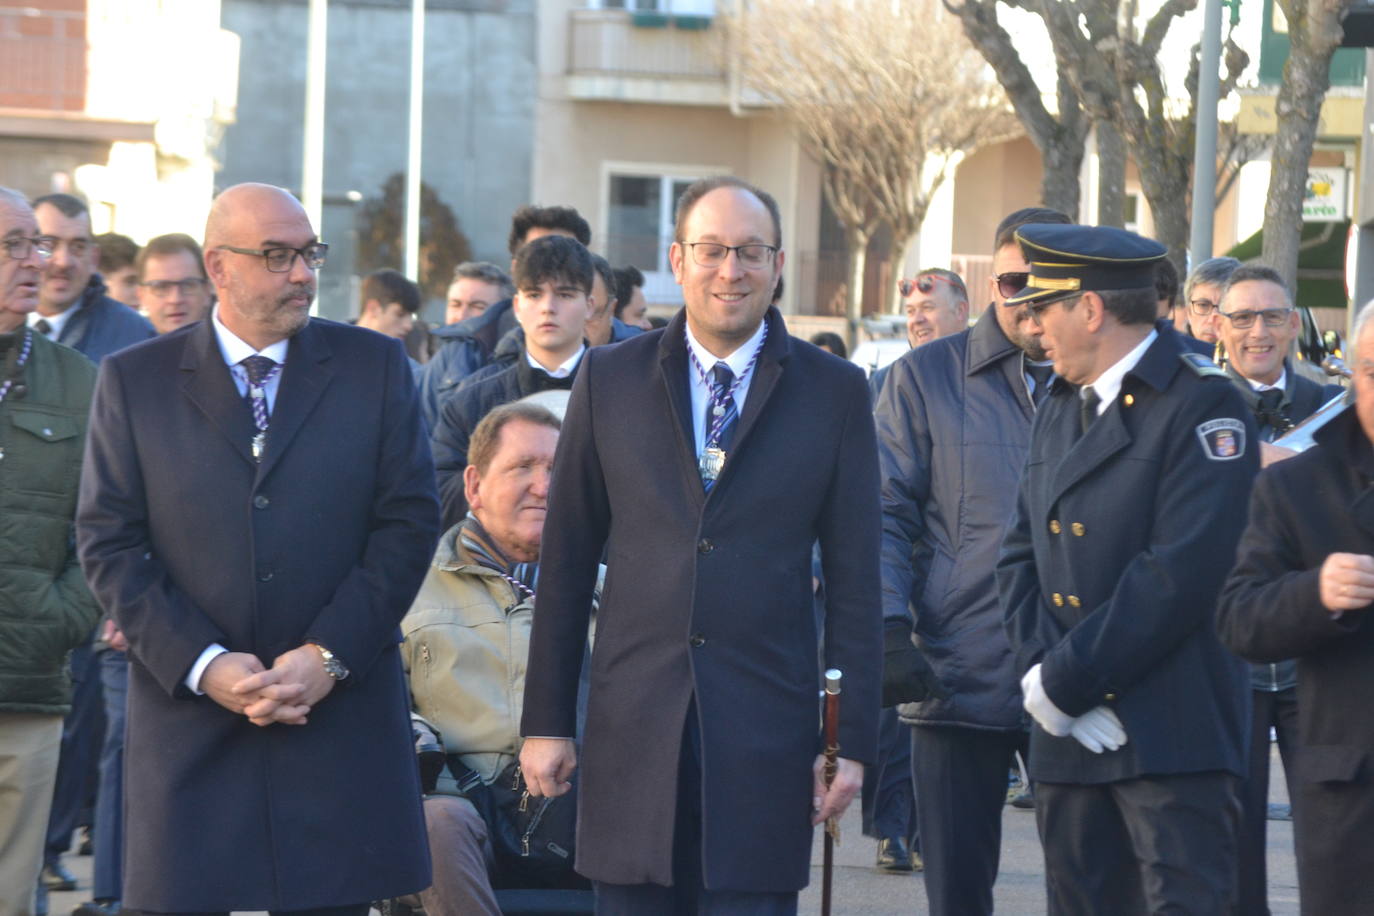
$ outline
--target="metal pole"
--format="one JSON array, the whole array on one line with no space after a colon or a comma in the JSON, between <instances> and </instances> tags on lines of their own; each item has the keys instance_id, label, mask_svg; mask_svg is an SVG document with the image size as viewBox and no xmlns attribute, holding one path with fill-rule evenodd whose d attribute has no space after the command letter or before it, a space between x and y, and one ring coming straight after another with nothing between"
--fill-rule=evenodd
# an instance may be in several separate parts
<instances>
[{"instance_id":1,"label":"metal pole","mask_svg":"<svg viewBox=\"0 0 1374 916\"><path fill-rule=\"evenodd\" d=\"M326 81L327 35L327 0L310 0L308 10L307 71L302 174L301 187L302 203L314 231L319 234L323 233L322 222ZM318 315L318 297L311 306L311 315Z\"/></svg>"},{"instance_id":2,"label":"metal pole","mask_svg":"<svg viewBox=\"0 0 1374 916\"><path fill-rule=\"evenodd\" d=\"M412 0L410 93L407 179L406 187L404 251L405 255L404 274L414 282L419 283L420 225L420 191L421 185L424 70L425 0Z\"/></svg>"},{"instance_id":3,"label":"metal pole","mask_svg":"<svg viewBox=\"0 0 1374 916\"><path fill-rule=\"evenodd\" d=\"M1217 110L1219 98L1222 6L1221 0L1204 0L1203 21L1197 101L1192 197L1190 252L1192 266L1212 257L1216 175L1217 137Z\"/></svg>"}]
</instances>

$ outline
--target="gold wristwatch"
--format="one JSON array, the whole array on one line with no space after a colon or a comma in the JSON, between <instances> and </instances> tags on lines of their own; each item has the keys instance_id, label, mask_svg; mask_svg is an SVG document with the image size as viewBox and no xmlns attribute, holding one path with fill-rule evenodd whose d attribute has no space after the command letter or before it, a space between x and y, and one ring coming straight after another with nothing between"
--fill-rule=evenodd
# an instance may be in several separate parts
<instances>
[{"instance_id":1,"label":"gold wristwatch","mask_svg":"<svg viewBox=\"0 0 1374 916\"><path fill-rule=\"evenodd\" d=\"M325 672L333 679L337 681L345 679L349 674L349 669L326 647L317 643L309 643L319 651Z\"/></svg>"}]
</instances>

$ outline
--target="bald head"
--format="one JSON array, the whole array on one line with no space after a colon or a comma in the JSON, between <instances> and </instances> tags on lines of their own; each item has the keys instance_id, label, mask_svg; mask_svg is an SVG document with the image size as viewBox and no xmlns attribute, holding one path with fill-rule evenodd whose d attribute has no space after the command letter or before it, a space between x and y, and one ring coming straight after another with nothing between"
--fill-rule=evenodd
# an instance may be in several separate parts
<instances>
[{"instance_id":1,"label":"bald head","mask_svg":"<svg viewBox=\"0 0 1374 916\"><path fill-rule=\"evenodd\" d=\"M19 214L32 212L31 207L26 197L18 191L0 185L0 206Z\"/></svg>"},{"instance_id":2,"label":"bald head","mask_svg":"<svg viewBox=\"0 0 1374 916\"><path fill-rule=\"evenodd\" d=\"M242 234L253 229L262 218L278 211L283 213L294 212L303 220L309 221L302 206L289 192L275 186L261 183L241 183L224 190L213 202L207 221L204 239L206 249L226 244L233 245L257 244L243 241Z\"/></svg>"}]
</instances>

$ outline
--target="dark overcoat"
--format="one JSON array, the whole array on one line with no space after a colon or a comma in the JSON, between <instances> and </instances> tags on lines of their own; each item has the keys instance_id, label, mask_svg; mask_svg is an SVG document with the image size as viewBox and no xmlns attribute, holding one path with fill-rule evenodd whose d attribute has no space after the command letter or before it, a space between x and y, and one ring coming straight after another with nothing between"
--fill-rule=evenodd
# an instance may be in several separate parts
<instances>
[{"instance_id":1,"label":"dark overcoat","mask_svg":"<svg viewBox=\"0 0 1374 916\"><path fill-rule=\"evenodd\" d=\"M555 461L526 685L522 735L573 736L578 682L599 558L605 543L608 567L597 620L580 775L577 869L595 881L672 884L672 845L679 752L689 703L695 698L701 733L704 882L709 889L785 892L806 886L810 871L812 764L820 748L819 677L811 559L813 543L819 539L827 588L823 663L844 671L839 754L868 763L875 757L881 662L877 456L868 393L861 370L787 334L780 314L769 308L767 339L754 371L731 450L717 483L707 497L696 466L683 311L665 329L587 352L577 375Z\"/></svg>"},{"instance_id":2,"label":"dark overcoat","mask_svg":"<svg viewBox=\"0 0 1374 916\"><path fill-rule=\"evenodd\" d=\"M1368 879L1374 855L1374 716L1367 698L1374 694L1374 623L1367 608L1334 617L1320 602L1318 582L1321 565L1332 552L1374 554L1374 455L1351 408L1316 434L1317 446L1265 470L1256 481L1246 530L1218 609L1218 628L1225 643L1248 660L1266 662L1297 657L1300 742L1297 751L1294 829L1302 912L1306 914L1366 914L1374 912L1374 884Z\"/></svg>"},{"instance_id":3,"label":"dark overcoat","mask_svg":"<svg viewBox=\"0 0 1374 916\"><path fill-rule=\"evenodd\" d=\"M438 528L433 473L410 369L400 345L370 331L314 319L291 339L261 465L252 460L252 412L235 387L209 320L107 357L97 380L78 516L78 546L93 592L129 638L131 654L126 756L125 906L161 912L306 909L362 902L422 889L430 878L397 629L425 573ZM265 663L308 640L327 646L352 670L299 726L258 727L187 689L183 678L208 644L255 654Z\"/></svg>"},{"instance_id":4,"label":"dark overcoat","mask_svg":"<svg viewBox=\"0 0 1374 916\"><path fill-rule=\"evenodd\" d=\"M1212 623L1218 595L1244 523L1246 500L1259 461L1254 420L1231 381L1208 361L1187 352L1178 334L1161 323L1158 337L1124 379L1116 400L1080 435L1080 396L1073 386L1060 382L1037 415L1015 516L1004 543L997 574L1008 634L1021 673L1040 661L1046 695L1066 714L1076 717L1103 703L1116 710L1129 739L1118 751L1092 754L1071 737L1053 738L1037 724L1032 728L1030 770L1034 780L1073 784L1104 783L1151 775L1222 771L1244 776L1250 712L1248 678L1244 664L1221 645Z\"/></svg>"}]
</instances>

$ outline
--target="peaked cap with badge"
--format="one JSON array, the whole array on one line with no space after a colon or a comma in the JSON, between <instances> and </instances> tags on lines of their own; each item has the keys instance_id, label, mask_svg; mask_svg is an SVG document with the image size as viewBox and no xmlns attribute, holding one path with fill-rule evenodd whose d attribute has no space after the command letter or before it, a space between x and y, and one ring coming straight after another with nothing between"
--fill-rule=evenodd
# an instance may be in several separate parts
<instances>
[{"instance_id":1,"label":"peaked cap with badge","mask_svg":"<svg viewBox=\"0 0 1374 916\"><path fill-rule=\"evenodd\" d=\"M1015 237L1030 268L1026 288L1004 301L1007 306L1030 304L1043 306L1090 291L1106 290L1153 289L1156 264L1166 256L1168 250L1159 243L1123 229L1070 224L1028 224L1017 230Z\"/></svg>"}]
</instances>

